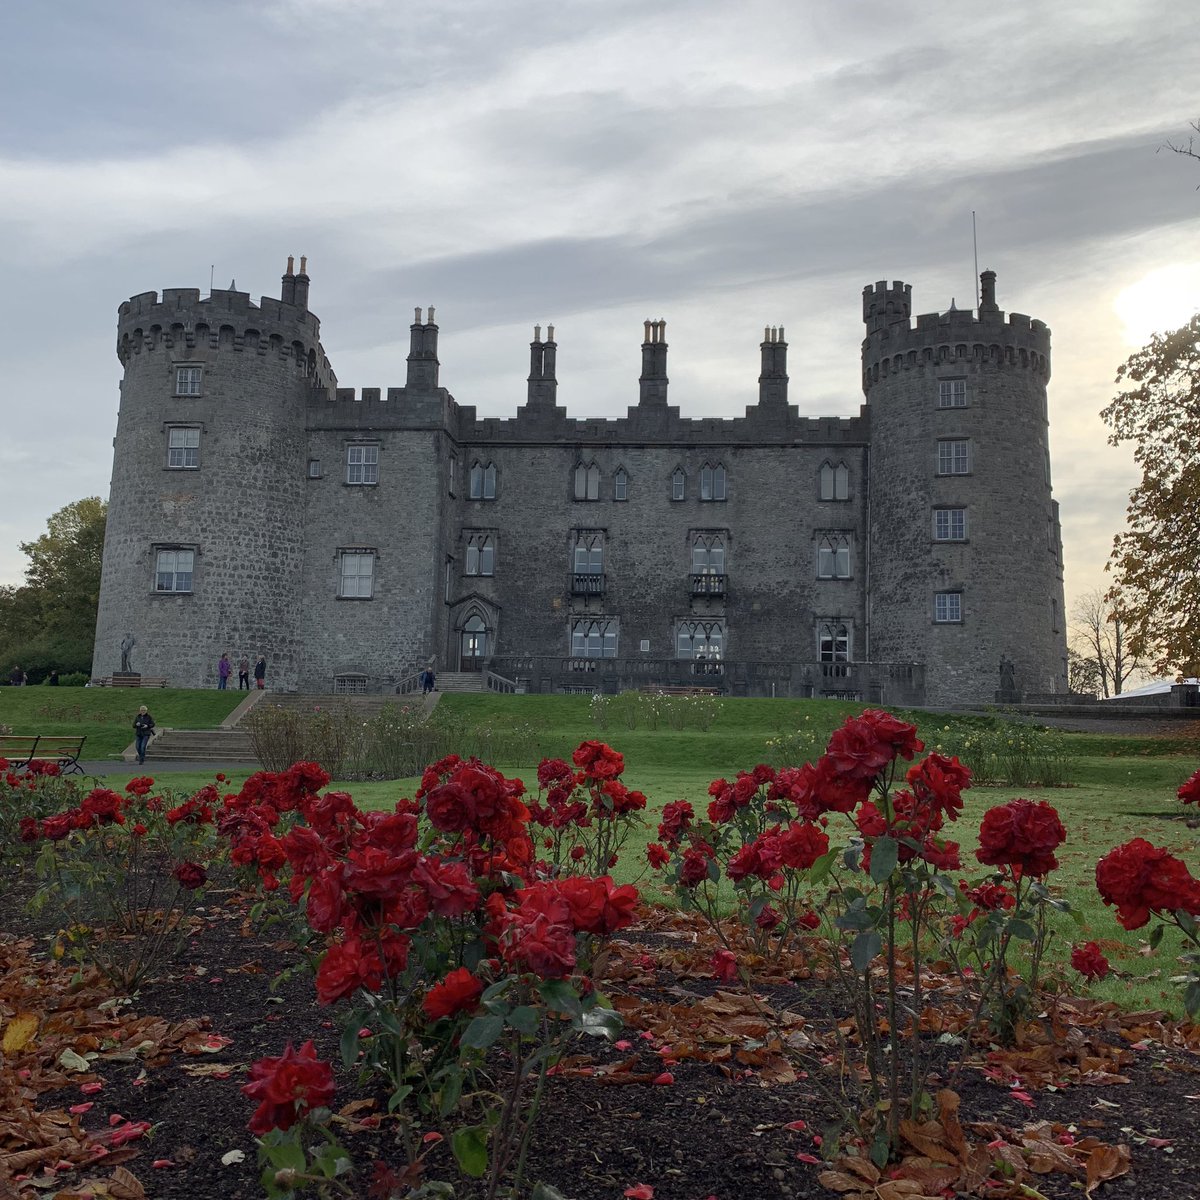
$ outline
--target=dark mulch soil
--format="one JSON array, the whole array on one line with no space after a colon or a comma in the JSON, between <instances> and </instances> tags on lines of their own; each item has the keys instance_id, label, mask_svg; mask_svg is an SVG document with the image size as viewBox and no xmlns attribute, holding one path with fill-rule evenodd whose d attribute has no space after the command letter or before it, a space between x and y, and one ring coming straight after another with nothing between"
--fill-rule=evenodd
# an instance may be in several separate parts
<instances>
[{"instance_id":1,"label":"dark mulch soil","mask_svg":"<svg viewBox=\"0 0 1200 1200\"><path fill-rule=\"evenodd\" d=\"M166 979L144 989L133 1007L172 1020L203 1016L230 1043L214 1054L175 1055L158 1067L137 1062L96 1064L104 1085L82 1123L92 1133L109 1129L111 1114L154 1123L150 1136L132 1144L140 1153L123 1164L156 1200L237 1200L261 1196L254 1138L245 1129L253 1104L239 1093L249 1062L312 1038L322 1055L337 1061L337 1036L330 1011L315 1004L311 977L302 972L274 986L276 973L295 962L295 953L251 931L240 896L214 896L208 917ZM796 1158L819 1152L811 1135L831 1116L805 1079L766 1087L757 1072L688 1060L670 1064L673 1083L616 1085L600 1077L568 1073L550 1080L527 1177L552 1184L572 1200L617 1200L635 1182L653 1185L655 1200L778 1200L832 1196L816 1180L823 1167ZM1153 1044L1135 1052L1126 1084L1030 1092L1033 1107L971 1068L957 1080L963 1123L993 1121L1015 1129L1041 1119L1075 1125L1079 1134L1131 1145L1132 1172L1100 1186L1099 1197L1184 1197L1198 1194L1200 1146L1194 1136L1200 1058ZM661 968L635 982L643 1000L674 1004L713 995L714 983ZM589 1043L595 1066L639 1055L636 1072L647 1076L663 1069L653 1043L630 1031L633 1051ZM348 1137L359 1169L358 1195L365 1195L371 1159L391 1156L391 1137L385 1128ZM0 904L0 925L9 935L46 935L23 914L12 890ZM771 991L775 1005L807 1013L823 1004L822 994L804 985ZM0 1182L0 1196L49 1196L86 1176L65 1171L55 1186ZM1082 1195L1082 1183L1057 1173L1037 1178L1047 1199ZM69 1107L82 1099L76 1086L41 1095L41 1108ZM431 1178L453 1179L449 1150L438 1147L429 1158ZM360 1095L351 1077L340 1074L337 1106ZM228 1077L192 1074L198 1064L228 1067ZM244 1151L244 1161L221 1165L230 1150ZM648 952L655 953L662 939L647 931ZM783 1128L798 1119L808 1123L809 1132ZM458 1195L478 1195L468 1183ZM103 1177L102 1161L89 1175Z\"/></svg>"}]
</instances>

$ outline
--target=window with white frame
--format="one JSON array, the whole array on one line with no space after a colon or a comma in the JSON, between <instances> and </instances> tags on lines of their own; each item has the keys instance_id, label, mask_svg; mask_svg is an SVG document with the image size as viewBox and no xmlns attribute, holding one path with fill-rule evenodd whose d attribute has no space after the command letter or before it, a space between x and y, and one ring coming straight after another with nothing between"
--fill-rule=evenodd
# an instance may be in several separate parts
<instances>
[{"instance_id":1,"label":"window with white frame","mask_svg":"<svg viewBox=\"0 0 1200 1200\"><path fill-rule=\"evenodd\" d=\"M182 548L168 548L156 550L155 581L155 591L162 593L189 593L193 591L194 550Z\"/></svg>"},{"instance_id":2,"label":"window with white frame","mask_svg":"<svg viewBox=\"0 0 1200 1200\"><path fill-rule=\"evenodd\" d=\"M724 648L724 626L722 621L685 620L678 622L676 629L676 657L682 659L707 660L719 661L723 658Z\"/></svg>"},{"instance_id":3,"label":"window with white frame","mask_svg":"<svg viewBox=\"0 0 1200 1200\"><path fill-rule=\"evenodd\" d=\"M623 468L618 468L613 478L613 501L628 501L628 476L626 472Z\"/></svg>"},{"instance_id":4,"label":"window with white frame","mask_svg":"<svg viewBox=\"0 0 1200 1200\"><path fill-rule=\"evenodd\" d=\"M726 497L726 470L722 464L705 463L701 470L700 481L700 500L705 501L724 501Z\"/></svg>"},{"instance_id":5,"label":"window with white frame","mask_svg":"<svg viewBox=\"0 0 1200 1200\"><path fill-rule=\"evenodd\" d=\"M849 532L834 530L819 532L817 542L817 577L821 579L849 579L851 575L851 536Z\"/></svg>"},{"instance_id":6,"label":"window with white frame","mask_svg":"<svg viewBox=\"0 0 1200 1200\"><path fill-rule=\"evenodd\" d=\"M837 618L823 618L818 620L816 629L818 658L821 663L847 662L850 660L851 646L851 629L849 623Z\"/></svg>"},{"instance_id":7,"label":"window with white frame","mask_svg":"<svg viewBox=\"0 0 1200 1200\"><path fill-rule=\"evenodd\" d=\"M197 396L201 394L203 368L198 365L188 365L186 366L177 366L175 373L175 396Z\"/></svg>"},{"instance_id":8,"label":"window with white frame","mask_svg":"<svg viewBox=\"0 0 1200 1200\"><path fill-rule=\"evenodd\" d=\"M308 460L308 468L307 473L309 479L318 479L322 477L321 466L321 460L313 458Z\"/></svg>"},{"instance_id":9,"label":"window with white frame","mask_svg":"<svg viewBox=\"0 0 1200 1200\"><path fill-rule=\"evenodd\" d=\"M490 463L484 464L476 460L470 467L468 496L472 500L494 500L497 495L497 473L494 464Z\"/></svg>"},{"instance_id":10,"label":"window with white frame","mask_svg":"<svg viewBox=\"0 0 1200 1200\"><path fill-rule=\"evenodd\" d=\"M939 381L939 387L938 404L939 408L959 408L966 407L967 402L966 379L949 379Z\"/></svg>"},{"instance_id":11,"label":"window with white frame","mask_svg":"<svg viewBox=\"0 0 1200 1200\"><path fill-rule=\"evenodd\" d=\"M465 558L465 574L469 576L493 576L495 553L492 535L480 532L468 535Z\"/></svg>"},{"instance_id":12,"label":"window with white frame","mask_svg":"<svg viewBox=\"0 0 1200 1200\"><path fill-rule=\"evenodd\" d=\"M968 439L943 439L938 441L938 459L937 474L942 475L964 475L970 473L970 444Z\"/></svg>"},{"instance_id":13,"label":"window with white frame","mask_svg":"<svg viewBox=\"0 0 1200 1200\"><path fill-rule=\"evenodd\" d=\"M578 658L615 658L617 654L617 623L614 619L600 618L581 618L573 621L571 625L571 656Z\"/></svg>"},{"instance_id":14,"label":"window with white frame","mask_svg":"<svg viewBox=\"0 0 1200 1200\"><path fill-rule=\"evenodd\" d=\"M346 483L352 485L374 485L378 483L378 471L379 449L378 444L352 444L347 447Z\"/></svg>"},{"instance_id":15,"label":"window with white frame","mask_svg":"<svg viewBox=\"0 0 1200 1200\"><path fill-rule=\"evenodd\" d=\"M339 597L353 599L370 599L373 595L373 581L376 552L368 549L355 549L340 551Z\"/></svg>"},{"instance_id":16,"label":"window with white frame","mask_svg":"<svg viewBox=\"0 0 1200 1200\"><path fill-rule=\"evenodd\" d=\"M849 499L849 472L845 462L834 464L828 461L822 464L819 473L819 498L823 501L845 500Z\"/></svg>"},{"instance_id":17,"label":"window with white frame","mask_svg":"<svg viewBox=\"0 0 1200 1200\"><path fill-rule=\"evenodd\" d=\"M933 538L937 541L965 541L967 537L967 512L965 507L938 507L933 509Z\"/></svg>"},{"instance_id":18,"label":"window with white frame","mask_svg":"<svg viewBox=\"0 0 1200 1200\"><path fill-rule=\"evenodd\" d=\"M685 499L686 495L686 475L682 468L676 468L671 477L671 501L681 501Z\"/></svg>"},{"instance_id":19,"label":"window with white frame","mask_svg":"<svg viewBox=\"0 0 1200 1200\"><path fill-rule=\"evenodd\" d=\"M692 545L692 574L723 575L725 571L725 535L719 532L704 532L693 535Z\"/></svg>"},{"instance_id":20,"label":"window with white frame","mask_svg":"<svg viewBox=\"0 0 1200 1200\"><path fill-rule=\"evenodd\" d=\"M199 467L200 427L172 427L168 429L167 450L167 466L172 469L195 469Z\"/></svg>"},{"instance_id":21,"label":"window with white frame","mask_svg":"<svg viewBox=\"0 0 1200 1200\"><path fill-rule=\"evenodd\" d=\"M602 531L582 530L576 532L575 544L573 550L573 570L575 574L587 574L596 575L603 574L604 536Z\"/></svg>"},{"instance_id":22,"label":"window with white frame","mask_svg":"<svg viewBox=\"0 0 1200 1200\"><path fill-rule=\"evenodd\" d=\"M593 462L577 464L574 470L574 499L578 501L594 501L599 499L599 490L600 472L598 466Z\"/></svg>"},{"instance_id":23,"label":"window with white frame","mask_svg":"<svg viewBox=\"0 0 1200 1200\"><path fill-rule=\"evenodd\" d=\"M962 598L960 592L937 592L934 597L934 623L962 623Z\"/></svg>"}]
</instances>

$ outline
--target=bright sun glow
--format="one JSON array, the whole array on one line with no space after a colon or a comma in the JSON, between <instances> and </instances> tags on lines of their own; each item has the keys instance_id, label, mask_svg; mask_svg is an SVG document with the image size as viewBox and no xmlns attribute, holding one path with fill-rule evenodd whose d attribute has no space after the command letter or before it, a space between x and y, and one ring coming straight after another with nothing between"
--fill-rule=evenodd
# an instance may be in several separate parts
<instances>
[{"instance_id":1,"label":"bright sun glow","mask_svg":"<svg viewBox=\"0 0 1200 1200\"><path fill-rule=\"evenodd\" d=\"M1200 263L1185 263L1155 270L1121 291L1114 300L1114 309L1124 325L1124 338L1129 345L1140 347L1148 343L1152 335L1176 329L1187 323L1200 309Z\"/></svg>"}]
</instances>

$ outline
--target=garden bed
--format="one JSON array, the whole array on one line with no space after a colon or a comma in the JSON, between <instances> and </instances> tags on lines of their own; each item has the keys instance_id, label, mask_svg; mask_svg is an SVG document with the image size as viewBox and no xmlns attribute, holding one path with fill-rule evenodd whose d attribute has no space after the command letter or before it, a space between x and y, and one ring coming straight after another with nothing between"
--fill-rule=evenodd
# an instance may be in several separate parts
<instances>
[{"instance_id":1,"label":"garden bed","mask_svg":"<svg viewBox=\"0 0 1200 1200\"><path fill-rule=\"evenodd\" d=\"M656 910L623 935L607 990L627 1015L629 1050L594 1041L551 1080L532 1150L528 1178L551 1184L572 1200L615 1200L636 1183L653 1187L655 1200L831 1197L817 1178L827 1168L812 1137L835 1114L777 1055L737 1062L745 997L714 983L704 966L712 951L698 928L666 910ZM192 1031L162 1055L103 1058L28 1101L45 1115L90 1102L74 1119L83 1141L144 1120L152 1128L84 1169L29 1168L30 1180L11 1184L21 1197L105 1195L97 1186L124 1168L150 1197L228 1200L262 1197L254 1138L245 1128L254 1104L240 1094L249 1062L312 1038L321 1056L337 1060L335 1013L315 1003L311 976L304 970L279 983L277 973L297 963L294 948L259 934L249 919L250 896L212 892L182 955L163 980L145 987L123 1019L151 1018ZM1186 1034L1154 1014L1133 1018L1085 1002L1070 1022L1104 1056L1123 1051L1122 1082L1071 1081L1051 1091L1032 1078L989 1080L983 1049L957 1081L963 1124L982 1123L972 1136L1017 1141L1016 1131L1044 1120L1130 1151L1131 1171L1102 1185L1100 1196L1185 1196L1200 1170L1193 1114L1200 1083L1200 1059L1178 1044ZM839 1015L818 983L767 981L763 986L776 1010L796 1013L815 1039ZM368 1106L338 1120L363 1182L376 1158L396 1162L386 1116L372 1129L379 1108ZM19 969L24 955L45 959L47 930L30 921L15 889L3 903L0 963ZM1048 1198L1078 1196L1083 1178L1059 1172L1037 1177L1036 1190ZM95 992L69 990L70 968L46 966L66 1013L81 995L94 1015ZM88 1021L80 1017L44 1051L89 1046ZM363 1095L348 1072L339 1071L335 1113ZM448 1151L430 1158L429 1175L452 1180L456 1173ZM1025 1051L1030 1067L1046 1061L1045 1046ZM472 1185L459 1183L459 1196L470 1197Z\"/></svg>"}]
</instances>

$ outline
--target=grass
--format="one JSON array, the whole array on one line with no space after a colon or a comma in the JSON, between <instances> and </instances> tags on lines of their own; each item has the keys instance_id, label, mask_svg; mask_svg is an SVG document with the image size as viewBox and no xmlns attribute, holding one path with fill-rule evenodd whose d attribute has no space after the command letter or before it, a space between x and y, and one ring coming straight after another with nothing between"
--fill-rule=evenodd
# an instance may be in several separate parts
<instances>
[{"instance_id":1,"label":"grass","mask_svg":"<svg viewBox=\"0 0 1200 1200\"><path fill-rule=\"evenodd\" d=\"M1190 731L1181 737L1157 738L1066 734L1071 786L1052 788L975 787L966 793L963 816L947 833L963 845L964 877L977 879L986 872L972 857L983 812L1018 795L1047 800L1057 808L1070 836L1059 853L1060 867L1048 880L1054 890L1082 913L1083 927L1059 917L1052 956L1064 961L1073 942L1097 939L1121 976L1091 987L1091 994L1135 1008L1181 1009L1178 992L1168 979L1177 972L1178 935L1168 934L1156 954L1142 954L1150 929L1124 932L1096 893L1093 873L1099 856L1136 835L1171 850L1200 873L1200 832L1189 827L1174 791L1200 764L1200 742ZM440 704L463 725L525 723L536 729L537 752L527 761L495 764L505 775L521 777L533 789L540 757L567 757L580 741L591 738L607 741L626 756L625 782L648 795L647 827L630 841L614 873L621 882L638 882L652 898L662 899L645 867L644 846L653 839L658 811L669 801L687 797L700 812L707 805L709 781L769 760L768 741L807 726L820 738L855 707L828 701L730 700L710 730L597 728L590 716L588 697L444 695ZM211 691L154 693L154 716L166 725L172 702L194 727L202 714L215 726L238 698ZM132 720L133 698L90 691L74 693L89 705L77 726L66 722L45 732L104 731L106 719ZM363 808L384 809L416 791L417 779L331 784L351 793ZM956 728L959 732L997 727L997 719L911 712L918 727ZM45 689L0 691L0 721L24 731L12 715L12 695L29 708L22 716L44 722L36 710ZM173 790L186 793L212 781L211 773L164 775ZM226 788L238 788L248 770L231 775ZM106 777L110 786L125 782L123 774Z\"/></svg>"},{"instance_id":2,"label":"grass","mask_svg":"<svg viewBox=\"0 0 1200 1200\"><path fill-rule=\"evenodd\" d=\"M120 755L133 740L132 722L140 705L146 705L159 728L205 729L218 727L239 703L238 692L194 689L143 689L73 688L35 686L19 688L0 688L0 725L9 727L13 734L67 735L80 734L88 736L83 758L95 761Z\"/></svg>"}]
</instances>

